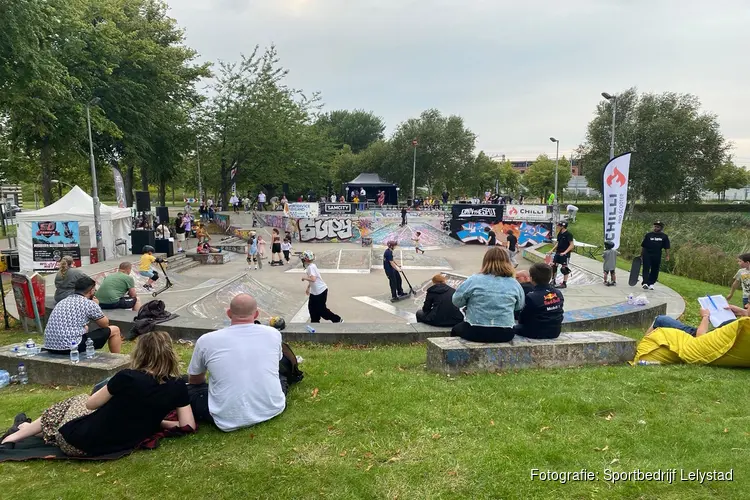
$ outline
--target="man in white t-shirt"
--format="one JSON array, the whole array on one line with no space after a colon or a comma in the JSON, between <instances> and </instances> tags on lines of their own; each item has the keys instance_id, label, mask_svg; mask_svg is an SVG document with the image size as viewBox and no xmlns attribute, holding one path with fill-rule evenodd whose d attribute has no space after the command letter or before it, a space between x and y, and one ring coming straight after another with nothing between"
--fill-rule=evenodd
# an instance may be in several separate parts
<instances>
[{"instance_id":1,"label":"man in white t-shirt","mask_svg":"<svg viewBox=\"0 0 750 500\"><path fill-rule=\"evenodd\" d=\"M258 195L258 208L259 212L264 210L264 206L266 202L266 194L261 190Z\"/></svg>"},{"instance_id":2,"label":"man in white t-shirt","mask_svg":"<svg viewBox=\"0 0 750 500\"><path fill-rule=\"evenodd\" d=\"M279 362L282 357L282 337L277 329L253 323L258 316L257 300L246 294L239 294L231 302L227 314L231 321L231 326L205 334L198 339L188 370L188 379L191 404L196 420L213 422L220 430L227 432L246 427L271 419L284 411L286 403L287 380L279 374ZM210 384L206 383L206 371L210 372Z\"/></svg>"},{"instance_id":3,"label":"man in white t-shirt","mask_svg":"<svg viewBox=\"0 0 750 500\"><path fill-rule=\"evenodd\" d=\"M328 309L327 304L328 288L326 284L323 280L317 267L314 263L315 257L313 252L308 250L301 253L301 259L305 268L306 276L301 279L308 282L306 293L309 297L308 304L308 310L310 317L311 323L320 323L320 319L325 319L334 323L338 323L342 322L342 318Z\"/></svg>"},{"instance_id":4,"label":"man in white t-shirt","mask_svg":"<svg viewBox=\"0 0 750 500\"><path fill-rule=\"evenodd\" d=\"M229 202L232 207L234 212L238 212L239 208L239 199L235 193L232 193L231 198L230 196Z\"/></svg>"},{"instance_id":5,"label":"man in white t-shirt","mask_svg":"<svg viewBox=\"0 0 750 500\"><path fill-rule=\"evenodd\" d=\"M577 213L579 209L576 205L568 204L566 208L567 208L568 216L568 222L575 222L576 220Z\"/></svg>"},{"instance_id":6,"label":"man in white t-shirt","mask_svg":"<svg viewBox=\"0 0 750 500\"><path fill-rule=\"evenodd\" d=\"M336 203L337 199L336 195L334 192L330 197L330 202L332 203Z\"/></svg>"}]
</instances>

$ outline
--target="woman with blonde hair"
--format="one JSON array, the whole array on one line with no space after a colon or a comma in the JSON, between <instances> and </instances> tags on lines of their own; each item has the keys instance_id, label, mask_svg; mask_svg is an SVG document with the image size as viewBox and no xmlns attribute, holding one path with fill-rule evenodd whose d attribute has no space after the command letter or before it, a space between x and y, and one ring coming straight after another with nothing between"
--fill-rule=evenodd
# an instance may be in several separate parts
<instances>
[{"instance_id":1,"label":"woman with blonde hair","mask_svg":"<svg viewBox=\"0 0 750 500\"><path fill-rule=\"evenodd\" d=\"M85 273L74 267L74 260L72 256L66 255L61 260L59 264L59 270L55 277L55 292L54 299L56 304L70 295L74 293L75 284L79 277L85 276Z\"/></svg>"},{"instance_id":2,"label":"woman with blonde hair","mask_svg":"<svg viewBox=\"0 0 750 500\"><path fill-rule=\"evenodd\" d=\"M458 336L470 341L481 342L508 342L514 337L514 312L523 309L525 302L525 296L522 287L515 278L515 271L507 250L501 247L492 247L485 253L480 273L473 275L458 287L452 298L453 305L465 309L465 320L452 328L452 336Z\"/></svg>"},{"instance_id":3,"label":"woman with blonde hair","mask_svg":"<svg viewBox=\"0 0 750 500\"><path fill-rule=\"evenodd\" d=\"M6 447L34 435L41 435L46 442L56 444L68 456L96 456L135 448L143 441L164 428L189 426L196 429L185 381L179 378L179 362L168 333L156 331L140 336L131 355L131 368L118 372L100 389L92 395L79 395L55 404L43 412L41 417L31 423L24 414L17 414L14 425L2 438L2 444ZM162 420L176 408L178 422Z\"/></svg>"}]
</instances>

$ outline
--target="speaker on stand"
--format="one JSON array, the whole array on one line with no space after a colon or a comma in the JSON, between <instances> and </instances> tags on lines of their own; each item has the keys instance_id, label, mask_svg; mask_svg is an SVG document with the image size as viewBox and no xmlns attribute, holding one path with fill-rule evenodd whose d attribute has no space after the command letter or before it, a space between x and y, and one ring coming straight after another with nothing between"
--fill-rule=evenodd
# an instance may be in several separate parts
<instances>
[{"instance_id":1,"label":"speaker on stand","mask_svg":"<svg viewBox=\"0 0 750 500\"><path fill-rule=\"evenodd\" d=\"M139 229L131 231L131 241L132 245L131 252L133 254L143 254L142 250L145 245L155 246L155 232L152 230L145 230Z\"/></svg>"},{"instance_id":2,"label":"speaker on stand","mask_svg":"<svg viewBox=\"0 0 750 500\"><path fill-rule=\"evenodd\" d=\"M150 193L147 191L136 191L136 211L140 213L143 212L150 212L151 210Z\"/></svg>"},{"instance_id":3,"label":"speaker on stand","mask_svg":"<svg viewBox=\"0 0 750 500\"><path fill-rule=\"evenodd\" d=\"M156 207L156 216L157 224L163 224L167 227L169 224L169 215L167 207Z\"/></svg>"}]
</instances>

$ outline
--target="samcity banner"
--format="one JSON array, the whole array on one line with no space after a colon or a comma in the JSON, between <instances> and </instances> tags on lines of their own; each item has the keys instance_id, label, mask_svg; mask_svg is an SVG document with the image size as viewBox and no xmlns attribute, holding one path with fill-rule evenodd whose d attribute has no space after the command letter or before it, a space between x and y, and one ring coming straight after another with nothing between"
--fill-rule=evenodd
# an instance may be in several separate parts
<instances>
[{"instance_id":1,"label":"samcity banner","mask_svg":"<svg viewBox=\"0 0 750 500\"><path fill-rule=\"evenodd\" d=\"M619 248L622 226L627 205L627 195L629 180L629 167L632 153L628 152L611 159L604 169L603 174L604 231L605 241L613 241L615 249Z\"/></svg>"}]
</instances>

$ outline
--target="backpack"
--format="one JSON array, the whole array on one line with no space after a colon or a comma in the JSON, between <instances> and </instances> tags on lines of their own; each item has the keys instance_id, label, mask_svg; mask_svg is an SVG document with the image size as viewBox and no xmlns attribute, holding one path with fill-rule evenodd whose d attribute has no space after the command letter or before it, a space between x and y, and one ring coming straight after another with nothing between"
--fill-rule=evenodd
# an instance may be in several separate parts
<instances>
[{"instance_id":1,"label":"backpack","mask_svg":"<svg viewBox=\"0 0 750 500\"><path fill-rule=\"evenodd\" d=\"M290 346L286 343L282 342L282 358L279 363L279 374L285 377L290 385L301 381L304 377L304 373L299 369L296 355L293 352Z\"/></svg>"}]
</instances>

